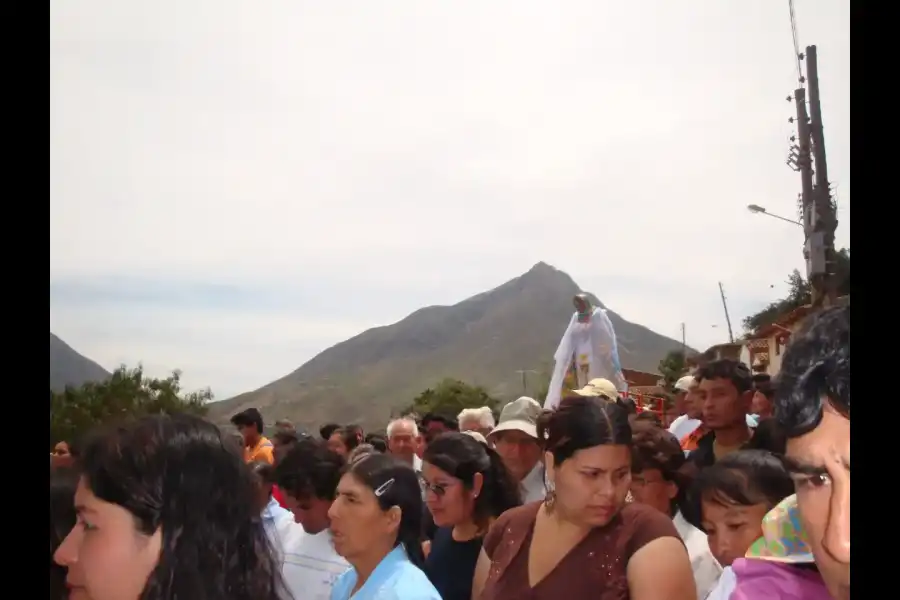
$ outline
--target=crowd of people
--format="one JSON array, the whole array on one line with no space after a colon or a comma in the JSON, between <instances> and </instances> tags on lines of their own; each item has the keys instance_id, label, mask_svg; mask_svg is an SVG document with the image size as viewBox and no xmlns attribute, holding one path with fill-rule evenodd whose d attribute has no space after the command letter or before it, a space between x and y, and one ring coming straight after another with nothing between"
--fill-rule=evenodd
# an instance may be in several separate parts
<instances>
[{"instance_id":1,"label":"crowd of people","mask_svg":"<svg viewBox=\"0 0 900 600\"><path fill-rule=\"evenodd\" d=\"M849 600L850 393L849 306L820 311L793 337L775 381L753 376L745 364L725 359L708 362L676 383L677 418L671 422L635 405L604 380L565 394L556 410L544 410L536 400L524 396L504 405L497 419L489 408L466 409L459 414L398 418L387 423L384 435L367 434L358 426L325 425L315 436L297 433L289 422L276 422L272 436L265 437L263 415L251 408L232 417L238 438L200 418L184 415L152 416L99 431L73 447L60 445L51 465L51 599L88 600L580 600L750 600Z\"/></svg>"}]
</instances>

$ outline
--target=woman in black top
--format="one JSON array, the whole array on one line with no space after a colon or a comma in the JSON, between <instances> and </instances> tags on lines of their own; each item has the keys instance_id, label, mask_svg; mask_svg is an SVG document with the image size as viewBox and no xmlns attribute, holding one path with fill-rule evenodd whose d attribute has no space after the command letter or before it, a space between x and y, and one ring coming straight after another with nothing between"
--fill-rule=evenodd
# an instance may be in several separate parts
<instances>
[{"instance_id":1,"label":"woman in black top","mask_svg":"<svg viewBox=\"0 0 900 600\"><path fill-rule=\"evenodd\" d=\"M425 570L443 600L470 600L475 565L481 550L482 540L494 519L508 509L522 504L518 484L507 470L496 452L467 434L454 432L440 435L429 444L423 456L422 478L426 491L426 503L437 528L431 542Z\"/></svg>"}]
</instances>

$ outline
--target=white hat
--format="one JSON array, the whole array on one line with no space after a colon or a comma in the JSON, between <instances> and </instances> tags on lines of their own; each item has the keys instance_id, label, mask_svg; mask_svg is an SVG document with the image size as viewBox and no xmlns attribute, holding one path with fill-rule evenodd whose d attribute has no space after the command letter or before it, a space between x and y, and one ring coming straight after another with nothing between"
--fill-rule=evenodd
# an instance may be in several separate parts
<instances>
[{"instance_id":1,"label":"white hat","mask_svg":"<svg viewBox=\"0 0 900 600\"><path fill-rule=\"evenodd\" d=\"M689 392L692 386L696 383L696 378L692 375L685 375L678 380L674 385L675 391Z\"/></svg>"},{"instance_id":2,"label":"white hat","mask_svg":"<svg viewBox=\"0 0 900 600\"><path fill-rule=\"evenodd\" d=\"M529 397L523 396L503 406L498 423L492 430L488 436L489 438L500 432L513 430L520 431L538 440L536 425L536 421L542 413L542 407L537 401Z\"/></svg>"},{"instance_id":3,"label":"white hat","mask_svg":"<svg viewBox=\"0 0 900 600\"><path fill-rule=\"evenodd\" d=\"M486 439L482 434L477 431L470 430L462 432L465 435L467 435L473 438L477 441L483 444L487 445L488 443Z\"/></svg>"},{"instance_id":4,"label":"white hat","mask_svg":"<svg viewBox=\"0 0 900 600\"><path fill-rule=\"evenodd\" d=\"M597 378L588 382L586 386L578 390L573 391L575 394L586 397L605 397L611 400L615 400L619 397L619 392L614 384L607 379L601 378Z\"/></svg>"}]
</instances>

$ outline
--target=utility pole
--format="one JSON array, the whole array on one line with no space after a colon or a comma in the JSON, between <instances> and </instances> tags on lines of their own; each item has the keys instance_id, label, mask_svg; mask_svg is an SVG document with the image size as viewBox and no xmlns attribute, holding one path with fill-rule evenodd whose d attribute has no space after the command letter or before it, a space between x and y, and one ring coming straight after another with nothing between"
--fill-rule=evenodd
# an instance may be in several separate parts
<instances>
[{"instance_id":1,"label":"utility pole","mask_svg":"<svg viewBox=\"0 0 900 600\"><path fill-rule=\"evenodd\" d=\"M682 350L682 354L685 359L687 358L686 353L686 329L685 324L683 321L681 324Z\"/></svg>"},{"instance_id":2,"label":"utility pole","mask_svg":"<svg viewBox=\"0 0 900 600\"><path fill-rule=\"evenodd\" d=\"M729 339L732 344L734 341L733 332L729 314L728 312L727 303L724 291L723 284L719 281L719 286L721 298L723 305L729 335Z\"/></svg>"},{"instance_id":3,"label":"utility pole","mask_svg":"<svg viewBox=\"0 0 900 600\"><path fill-rule=\"evenodd\" d=\"M523 395L527 395L527 373L537 373L537 370L518 370L515 372L521 374L522 378L523 391Z\"/></svg>"},{"instance_id":4,"label":"utility pole","mask_svg":"<svg viewBox=\"0 0 900 600\"><path fill-rule=\"evenodd\" d=\"M823 124L820 97L816 46L806 46L805 56L809 95L809 107L810 117L807 140L811 139L812 151L815 167L815 178L813 192L809 207L810 217L804 220L804 224L809 224L807 235L809 251L808 264L809 278L814 294L813 304L823 300L826 306L833 303L836 295L834 269L835 259L834 236L837 224L836 207L833 201L828 176Z\"/></svg>"}]
</instances>

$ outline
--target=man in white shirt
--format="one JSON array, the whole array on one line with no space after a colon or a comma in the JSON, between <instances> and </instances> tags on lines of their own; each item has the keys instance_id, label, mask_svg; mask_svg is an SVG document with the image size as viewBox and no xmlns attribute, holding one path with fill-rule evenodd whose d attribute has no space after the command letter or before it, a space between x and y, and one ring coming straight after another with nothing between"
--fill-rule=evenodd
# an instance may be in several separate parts
<instances>
[{"instance_id":1,"label":"man in white shirt","mask_svg":"<svg viewBox=\"0 0 900 600\"><path fill-rule=\"evenodd\" d=\"M678 472L687 460L680 446L672 434L648 422L634 423L633 446L632 481L631 492L635 502L644 503L670 516L689 553L699 600L705 598L715 586L723 570L709 549L706 534L689 523L678 509L678 501L685 491L681 488L686 484Z\"/></svg>"},{"instance_id":2,"label":"man in white shirt","mask_svg":"<svg viewBox=\"0 0 900 600\"><path fill-rule=\"evenodd\" d=\"M702 407L695 407L691 393L692 389L699 385L693 375L685 375L674 384L675 394L674 400L676 412L680 415L671 424L667 430L679 441L692 432L701 424Z\"/></svg>"},{"instance_id":3,"label":"man in white shirt","mask_svg":"<svg viewBox=\"0 0 900 600\"><path fill-rule=\"evenodd\" d=\"M536 422L542 411L541 405L532 398L523 396L509 403L502 409L498 423L489 434L488 441L493 444L508 470L520 483L523 504L543 500L546 494L541 447L537 438Z\"/></svg>"},{"instance_id":4,"label":"man in white shirt","mask_svg":"<svg viewBox=\"0 0 900 600\"><path fill-rule=\"evenodd\" d=\"M389 422L386 429L389 453L412 466L417 473L421 473L422 465L421 458L415 453L420 441L420 434L417 423L412 418L403 417Z\"/></svg>"},{"instance_id":5,"label":"man in white shirt","mask_svg":"<svg viewBox=\"0 0 900 600\"><path fill-rule=\"evenodd\" d=\"M293 598L315 600L329 600L334 581L350 566L334 551L329 526L328 511L332 503L344 464L344 459L338 454L328 449L324 443L314 439L304 439L297 442L277 463L275 476L279 487L283 493L285 504L304 531L303 535L293 537L284 543L283 572L284 581Z\"/></svg>"}]
</instances>

